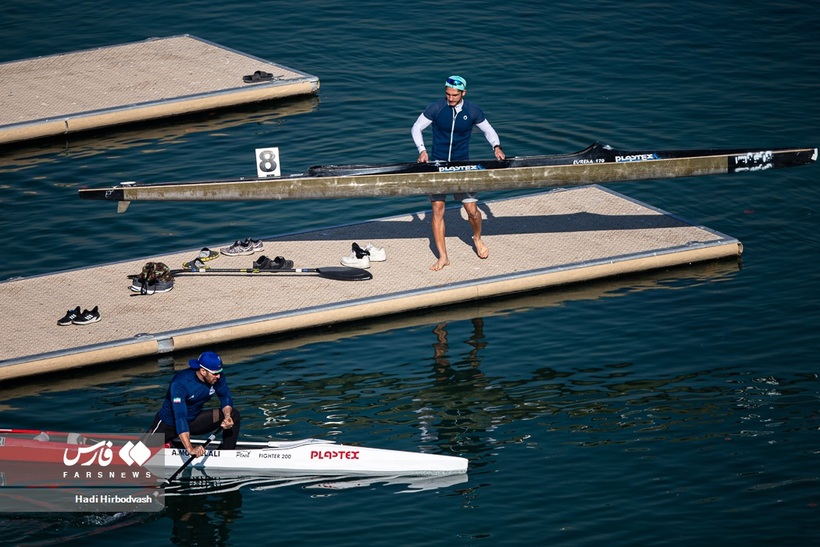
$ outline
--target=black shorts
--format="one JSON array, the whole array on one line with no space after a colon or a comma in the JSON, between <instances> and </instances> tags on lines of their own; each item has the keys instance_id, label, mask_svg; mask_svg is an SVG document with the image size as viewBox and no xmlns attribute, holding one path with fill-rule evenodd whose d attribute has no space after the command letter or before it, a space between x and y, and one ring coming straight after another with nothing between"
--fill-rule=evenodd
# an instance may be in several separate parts
<instances>
[{"instance_id":1,"label":"black shorts","mask_svg":"<svg viewBox=\"0 0 820 547\"><path fill-rule=\"evenodd\" d=\"M464 203L469 203L478 201L477 193L455 193L453 195L455 200ZM438 201L446 201L447 194L430 194L429 198L431 202Z\"/></svg>"},{"instance_id":2,"label":"black shorts","mask_svg":"<svg viewBox=\"0 0 820 547\"><path fill-rule=\"evenodd\" d=\"M221 409L202 410L193 421L189 422L189 431L191 435L200 435L213 432L221 423L224 419L224 414ZM238 409L232 408L231 414L234 424L230 430L223 430L222 435L222 443L221 447L228 450L235 449L240 427L241 417ZM163 433L165 438L165 443L170 445L179 436L173 424L168 424L160 420L159 415L156 414L148 433Z\"/></svg>"}]
</instances>

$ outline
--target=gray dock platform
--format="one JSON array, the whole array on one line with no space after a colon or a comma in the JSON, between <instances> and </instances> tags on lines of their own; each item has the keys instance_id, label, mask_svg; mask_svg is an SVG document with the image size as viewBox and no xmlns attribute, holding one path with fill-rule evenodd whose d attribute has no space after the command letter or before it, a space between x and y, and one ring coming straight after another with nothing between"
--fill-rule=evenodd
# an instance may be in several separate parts
<instances>
[{"instance_id":1,"label":"gray dock platform","mask_svg":"<svg viewBox=\"0 0 820 547\"><path fill-rule=\"evenodd\" d=\"M472 301L642 271L739 256L743 248L738 240L682 219L599 186L588 186L480 203L479 207L486 219L484 239L491 251L488 260L479 259L472 248L470 228L459 206L447 209L449 267L435 273L428 268L434 261L428 211L312 231L264 238L264 251L251 256L221 257L208 264L215 268L249 268L260 255L287 257L298 267L338 266L341 256L349 254L351 242L372 243L386 248L387 261L371 264L372 281L336 281L308 273L255 274L231 276L179 276L170 292L146 296L131 296L129 275L138 273L147 260L159 260L174 268L197 255L199 249L8 281L0 282L0 308L17 310L13 318L7 313L0 321L0 380L77 367L187 350L232 341ZM76 305L101 308L102 321L88 325L57 326L56 321ZM232 241L203 242L214 250Z\"/></svg>"},{"instance_id":2,"label":"gray dock platform","mask_svg":"<svg viewBox=\"0 0 820 547\"><path fill-rule=\"evenodd\" d=\"M317 93L320 80L315 76L221 46L190 35L182 35L4 63L0 63L0 77L4 91L0 98L0 144L80 132L86 130L190 113L279 98ZM273 74L273 80L247 83L242 78L257 71Z\"/></svg>"}]
</instances>

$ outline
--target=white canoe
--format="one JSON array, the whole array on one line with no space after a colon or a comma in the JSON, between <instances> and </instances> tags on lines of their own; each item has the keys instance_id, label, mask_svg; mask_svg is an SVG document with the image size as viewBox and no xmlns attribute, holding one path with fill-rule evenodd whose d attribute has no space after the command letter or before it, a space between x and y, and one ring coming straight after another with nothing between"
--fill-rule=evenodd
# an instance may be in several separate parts
<instances>
[{"instance_id":1,"label":"white canoe","mask_svg":"<svg viewBox=\"0 0 820 547\"><path fill-rule=\"evenodd\" d=\"M268 476L277 475L348 476L429 476L467 473L468 460L462 457L338 444L331 440L308 438L289 441L239 442L234 450L224 450L218 441L207 445L205 456L194 458L185 468L201 476ZM0 429L0 471L15 464L22 464L29 475L46 481L48 477L28 464L50 464L59 478L68 469L72 477L80 471L81 478L89 471L108 473L135 470L140 465L156 477L169 478L189 461L191 455L183 449L157 445L147 441L151 448L142 443L144 436L108 434L80 434L36 430Z\"/></svg>"},{"instance_id":2,"label":"white canoe","mask_svg":"<svg viewBox=\"0 0 820 547\"><path fill-rule=\"evenodd\" d=\"M330 440L309 438L295 441L239 442L235 450L225 450L218 446L208 447L204 456L194 459L189 467L211 474L219 474L223 472L257 474L299 473L328 476L339 475L390 475L413 476L467 473L468 460L462 457L338 444ZM159 476L168 477L182 466L191 456L185 449L164 448L146 463L146 467Z\"/></svg>"}]
</instances>

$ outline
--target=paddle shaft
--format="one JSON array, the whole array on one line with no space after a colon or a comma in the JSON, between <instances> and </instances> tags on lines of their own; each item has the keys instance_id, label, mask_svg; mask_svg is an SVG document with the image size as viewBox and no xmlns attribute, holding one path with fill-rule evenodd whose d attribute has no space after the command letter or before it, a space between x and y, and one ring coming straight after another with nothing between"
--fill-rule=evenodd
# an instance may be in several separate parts
<instances>
[{"instance_id":1,"label":"paddle shaft","mask_svg":"<svg viewBox=\"0 0 820 547\"><path fill-rule=\"evenodd\" d=\"M190 456L183 465L168 478L161 486L161 488L167 487L172 482L176 479L176 477L186 469L196 457L195 455L190 455ZM211 443L222 430L222 426L219 426L216 430L215 429L202 446L205 448Z\"/></svg>"},{"instance_id":2,"label":"paddle shaft","mask_svg":"<svg viewBox=\"0 0 820 547\"><path fill-rule=\"evenodd\" d=\"M274 269L252 268L211 268L207 267L198 269L176 269L171 271L173 275L188 273L274 273L319 273L322 268L288 268Z\"/></svg>"},{"instance_id":3,"label":"paddle shaft","mask_svg":"<svg viewBox=\"0 0 820 547\"><path fill-rule=\"evenodd\" d=\"M315 273L324 278L336 280L346 280L355 281L372 279L372 274L365 269L348 267L322 267L320 268L294 268L272 269L250 268L223 268L177 269L170 271L174 275L208 275L231 274L265 274L288 273Z\"/></svg>"}]
</instances>

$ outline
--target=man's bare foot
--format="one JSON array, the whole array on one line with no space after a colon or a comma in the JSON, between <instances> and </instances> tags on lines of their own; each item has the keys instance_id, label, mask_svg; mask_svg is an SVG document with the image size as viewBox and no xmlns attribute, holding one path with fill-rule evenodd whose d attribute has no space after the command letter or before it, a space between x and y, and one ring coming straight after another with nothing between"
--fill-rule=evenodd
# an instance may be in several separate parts
<instances>
[{"instance_id":1,"label":"man's bare foot","mask_svg":"<svg viewBox=\"0 0 820 547\"><path fill-rule=\"evenodd\" d=\"M450 263L448 259L438 259L430 268L430 270L434 271L438 271L444 268L445 267L450 265Z\"/></svg>"},{"instance_id":2,"label":"man's bare foot","mask_svg":"<svg viewBox=\"0 0 820 547\"><path fill-rule=\"evenodd\" d=\"M489 250L487 246L483 242L480 237L479 239L473 238L474 243L476 252L479 258L484 259L489 258Z\"/></svg>"}]
</instances>

